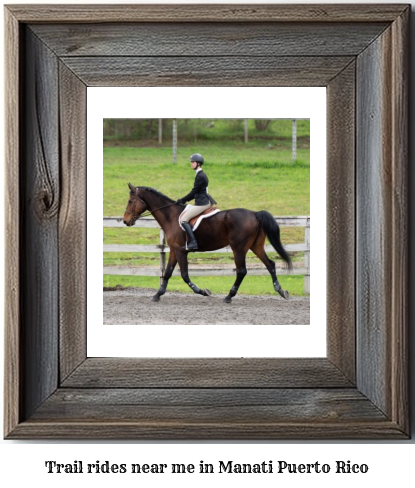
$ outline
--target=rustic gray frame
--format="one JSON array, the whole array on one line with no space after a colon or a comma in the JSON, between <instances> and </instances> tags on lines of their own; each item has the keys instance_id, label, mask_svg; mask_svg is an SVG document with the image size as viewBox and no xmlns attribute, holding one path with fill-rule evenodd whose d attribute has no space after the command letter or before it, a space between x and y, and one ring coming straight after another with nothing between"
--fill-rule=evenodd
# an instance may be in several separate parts
<instances>
[{"instance_id":1,"label":"rustic gray frame","mask_svg":"<svg viewBox=\"0 0 415 488\"><path fill-rule=\"evenodd\" d=\"M404 439L409 437L407 328L408 288L407 176L408 118L407 109L408 5L104 5L48 5L26 6L13 5L5 7L6 35L7 150L6 227L7 236L6 363L4 436L8 439L54 438L147 439ZM86 358L85 186L86 150L85 123L86 87L106 84L146 86L202 85L251 86L303 85L327 87L328 165L328 233L327 359L120 359Z\"/></svg>"}]
</instances>

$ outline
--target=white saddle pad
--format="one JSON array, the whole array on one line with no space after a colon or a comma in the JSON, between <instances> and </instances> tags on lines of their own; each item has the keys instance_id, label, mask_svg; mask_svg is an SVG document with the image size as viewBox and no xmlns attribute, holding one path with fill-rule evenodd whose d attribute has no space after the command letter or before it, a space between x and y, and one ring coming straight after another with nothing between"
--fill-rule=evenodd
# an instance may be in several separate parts
<instances>
[{"instance_id":1,"label":"white saddle pad","mask_svg":"<svg viewBox=\"0 0 415 488\"><path fill-rule=\"evenodd\" d=\"M220 212L220 209L215 209L215 210L207 214L200 215L196 217L198 219L193 227L193 232L197 229L201 222L204 218L208 218L214 215L219 212ZM185 208L182 212L179 217L179 224L182 230L184 231L184 229L181 224L180 219L181 215L192 207L192 205L188 204L187 204Z\"/></svg>"}]
</instances>

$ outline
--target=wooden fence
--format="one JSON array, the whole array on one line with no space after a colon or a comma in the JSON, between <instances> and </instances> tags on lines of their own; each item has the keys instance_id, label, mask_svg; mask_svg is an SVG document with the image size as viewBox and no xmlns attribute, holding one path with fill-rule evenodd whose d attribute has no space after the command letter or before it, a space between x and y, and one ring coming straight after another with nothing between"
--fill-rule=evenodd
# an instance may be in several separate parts
<instances>
[{"instance_id":1,"label":"wooden fence","mask_svg":"<svg viewBox=\"0 0 415 488\"><path fill-rule=\"evenodd\" d=\"M159 226L154 218L143 218L136 221L135 226L143 228L160 228L159 244L147 245L133 245L105 244L103 247L104 252L155 253L160 253L160 266L151 268L124 266L125 267L113 266L103 267L103 274L114 275L157 276L161 278L164 274L166 263L166 253L170 251L166 243L164 232ZM305 238L304 243L288 244L283 247L289 252L304 252L304 267L295 267L292 272L282 268L277 270L277 274L282 275L287 274L304 275L304 293L310 294L310 216L298 216L296 217L275 217L280 226L297 227L305 227ZM215 268L193 268L189 265L189 275L194 276L235 276L235 269L232 267L220 265ZM103 217L103 227L125 227L122 217ZM257 268L251 268L247 267L249 275L269 275L265 267ZM215 251L209 253L232 253L231 247L226 247ZM276 252L272 246L268 245L265 248L267 253L274 253ZM173 275L180 275L180 271L176 268Z\"/></svg>"}]
</instances>

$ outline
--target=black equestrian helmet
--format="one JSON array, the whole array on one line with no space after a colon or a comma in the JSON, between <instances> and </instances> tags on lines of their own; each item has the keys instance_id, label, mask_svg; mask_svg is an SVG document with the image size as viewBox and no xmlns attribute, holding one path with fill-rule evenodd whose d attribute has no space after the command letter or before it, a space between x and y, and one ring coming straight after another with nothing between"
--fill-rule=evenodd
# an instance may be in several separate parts
<instances>
[{"instance_id":1,"label":"black equestrian helmet","mask_svg":"<svg viewBox=\"0 0 415 488\"><path fill-rule=\"evenodd\" d=\"M189 159L190 162L194 162L192 161L199 163L201 166L204 162L204 159L202 155L198 153L194 153L196 154L192 154Z\"/></svg>"}]
</instances>

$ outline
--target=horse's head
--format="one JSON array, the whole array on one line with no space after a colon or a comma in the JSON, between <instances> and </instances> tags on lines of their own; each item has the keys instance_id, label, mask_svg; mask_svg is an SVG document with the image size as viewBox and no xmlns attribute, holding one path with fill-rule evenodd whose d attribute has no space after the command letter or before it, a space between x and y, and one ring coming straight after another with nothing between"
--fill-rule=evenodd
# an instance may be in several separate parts
<instances>
[{"instance_id":1,"label":"horse's head","mask_svg":"<svg viewBox=\"0 0 415 488\"><path fill-rule=\"evenodd\" d=\"M127 207L125 211L123 221L125 225L129 226L133 226L138 218L147 208L145 203L138 194L139 189L128 183L130 190L130 197L128 201Z\"/></svg>"}]
</instances>

